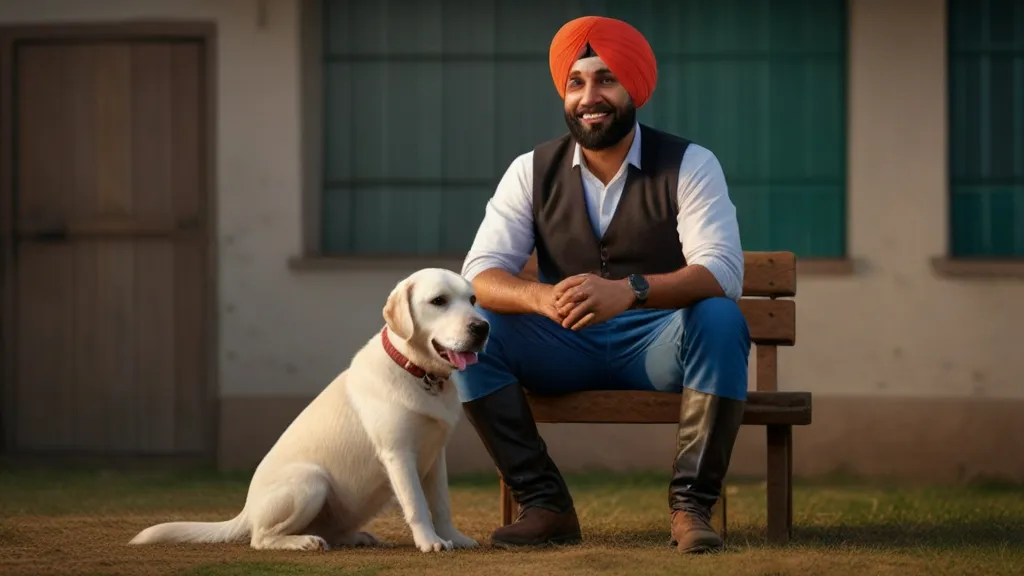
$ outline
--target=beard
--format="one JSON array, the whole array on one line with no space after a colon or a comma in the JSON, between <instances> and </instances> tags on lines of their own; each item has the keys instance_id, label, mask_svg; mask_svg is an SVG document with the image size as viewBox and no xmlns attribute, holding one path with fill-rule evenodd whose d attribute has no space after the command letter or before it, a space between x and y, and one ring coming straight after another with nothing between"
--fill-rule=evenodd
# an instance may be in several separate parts
<instances>
[{"instance_id":1,"label":"beard","mask_svg":"<svg viewBox=\"0 0 1024 576\"><path fill-rule=\"evenodd\" d=\"M573 111L565 110L565 120L569 131L582 148L590 150L600 150L608 148L616 144L626 136L634 126L636 117L636 107L630 102L619 110L607 104L603 104ZM603 113L608 113L607 123L600 125L587 125L582 122L582 115L586 113Z\"/></svg>"}]
</instances>

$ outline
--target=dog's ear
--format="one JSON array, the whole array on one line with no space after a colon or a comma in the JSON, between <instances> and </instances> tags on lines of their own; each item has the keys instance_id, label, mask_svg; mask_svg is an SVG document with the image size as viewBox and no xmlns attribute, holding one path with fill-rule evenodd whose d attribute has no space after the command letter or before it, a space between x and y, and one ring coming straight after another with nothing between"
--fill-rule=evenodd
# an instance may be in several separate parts
<instances>
[{"instance_id":1,"label":"dog's ear","mask_svg":"<svg viewBox=\"0 0 1024 576\"><path fill-rule=\"evenodd\" d=\"M411 312L410 296L413 283L407 280L401 282L393 289L388 298L383 309L383 316L389 330L398 338L404 340L412 336L414 327Z\"/></svg>"}]
</instances>

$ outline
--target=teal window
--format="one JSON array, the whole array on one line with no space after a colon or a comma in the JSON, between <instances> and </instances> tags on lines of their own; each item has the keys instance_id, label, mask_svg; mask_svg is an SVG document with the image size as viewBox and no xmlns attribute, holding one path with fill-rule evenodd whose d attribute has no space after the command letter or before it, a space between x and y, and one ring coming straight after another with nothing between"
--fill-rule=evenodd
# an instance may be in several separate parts
<instances>
[{"instance_id":1,"label":"teal window","mask_svg":"<svg viewBox=\"0 0 1024 576\"><path fill-rule=\"evenodd\" d=\"M722 162L738 212L746 250L791 250L804 257L843 257L846 249L846 150L845 111L846 9L844 0L697 0L620 2L544 0L325 1L325 100L322 244L325 254L465 255L496 183L514 157L565 131L561 104L548 73L547 48L559 25L581 14L602 14L624 18L646 34L659 60L659 83L652 101L639 112L640 120L710 147Z\"/></svg>"},{"instance_id":2,"label":"teal window","mask_svg":"<svg viewBox=\"0 0 1024 576\"><path fill-rule=\"evenodd\" d=\"M1024 4L1018 0L948 0L949 109L950 255L956 258L1024 258Z\"/></svg>"}]
</instances>

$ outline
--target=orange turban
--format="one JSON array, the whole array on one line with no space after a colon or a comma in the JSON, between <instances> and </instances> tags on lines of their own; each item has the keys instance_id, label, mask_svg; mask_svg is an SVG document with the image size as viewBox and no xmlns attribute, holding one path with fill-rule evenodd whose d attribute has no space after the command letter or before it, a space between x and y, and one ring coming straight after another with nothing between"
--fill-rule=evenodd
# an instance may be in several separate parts
<instances>
[{"instance_id":1,"label":"orange turban","mask_svg":"<svg viewBox=\"0 0 1024 576\"><path fill-rule=\"evenodd\" d=\"M615 75L631 97L636 107L640 108L650 99L657 82L657 64L653 51L642 34L626 22L612 18L596 16L584 16L568 22L554 35L549 52L549 63L553 81L560 96L564 99L569 72L587 43Z\"/></svg>"}]
</instances>

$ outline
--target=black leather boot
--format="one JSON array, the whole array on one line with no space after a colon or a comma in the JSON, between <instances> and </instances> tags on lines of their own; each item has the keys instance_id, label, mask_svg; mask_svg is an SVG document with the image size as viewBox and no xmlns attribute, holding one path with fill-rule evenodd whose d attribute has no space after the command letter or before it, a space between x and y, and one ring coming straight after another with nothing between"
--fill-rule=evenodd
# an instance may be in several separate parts
<instances>
[{"instance_id":1,"label":"black leather boot","mask_svg":"<svg viewBox=\"0 0 1024 576\"><path fill-rule=\"evenodd\" d=\"M669 491L669 505L672 515L672 538L682 552L693 553L720 550L723 546L722 538L710 527L711 510L721 494L735 440L742 422L745 402L707 394L684 387L677 438L677 449Z\"/></svg>"},{"instance_id":2,"label":"black leather boot","mask_svg":"<svg viewBox=\"0 0 1024 576\"><path fill-rule=\"evenodd\" d=\"M482 398L463 404L467 418L474 427L521 510L516 521L495 531L490 538L494 546L524 546L554 544L573 544L581 541L581 531L571 495L557 467L548 454L545 443L539 434L524 391L519 384L512 384Z\"/></svg>"}]
</instances>

